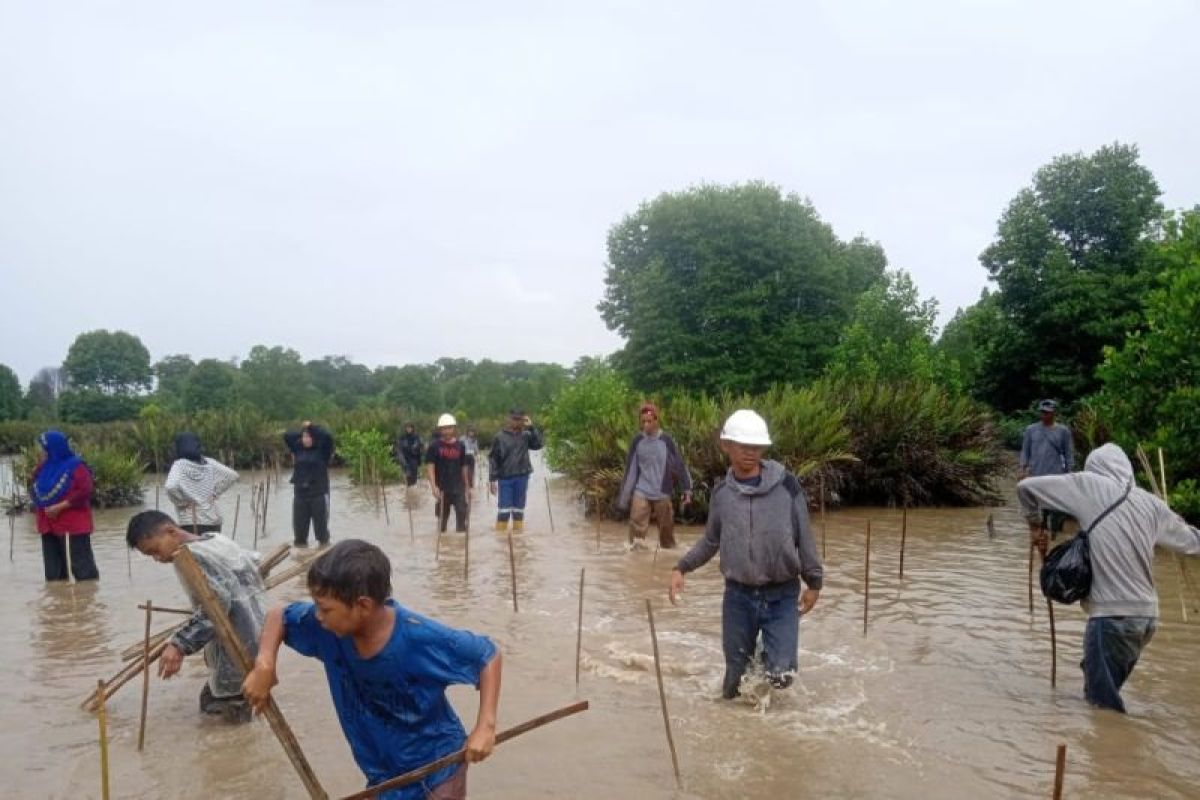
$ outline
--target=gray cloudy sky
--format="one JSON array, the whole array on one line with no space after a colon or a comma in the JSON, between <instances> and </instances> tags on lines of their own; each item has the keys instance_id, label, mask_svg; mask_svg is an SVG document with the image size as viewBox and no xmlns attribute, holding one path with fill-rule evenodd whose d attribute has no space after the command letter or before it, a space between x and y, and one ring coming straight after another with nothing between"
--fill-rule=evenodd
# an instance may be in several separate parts
<instances>
[{"instance_id":1,"label":"gray cloudy sky","mask_svg":"<svg viewBox=\"0 0 1200 800\"><path fill-rule=\"evenodd\" d=\"M243 356L254 343L290 345L309 358L345 353L367 364L425 362L443 355L570 362L620 346L593 310L602 293L605 231L643 200L702 181L765 179L808 197L842 238L862 233L883 243L893 267L906 268L947 317L975 299L986 281L977 261L1005 204L1050 157L1119 140L1139 144L1171 207L1200 203L1196 45L1200 8L1196 2L677 2L517 3L285 2L0 2L0 358L27 380L43 365L60 363L76 333L100 327L127 329L143 338L153 355Z\"/></svg>"}]
</instances>

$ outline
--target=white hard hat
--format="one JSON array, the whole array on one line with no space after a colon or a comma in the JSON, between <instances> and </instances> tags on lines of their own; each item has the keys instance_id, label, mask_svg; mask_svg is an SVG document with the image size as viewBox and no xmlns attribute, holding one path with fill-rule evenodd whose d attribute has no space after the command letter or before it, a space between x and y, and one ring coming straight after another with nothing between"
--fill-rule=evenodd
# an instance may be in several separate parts
<instances>
[{"instance_id":1,"label":"white hard hat","mask_svg":"<svg viewBox=\"0 0 1200 800\"><path fill-rule=\"evenodd\" d=\"M765 420L756 412L746 409L738 409L726 421L719 438L747 445L768 446L772 443Z\"/></svg>"},{"instance_id":2,"label":"white hard hat","mask_svg":"<svg viewBox=\"0 0 1200 800\"><path fill-rule=\"evenodd\" d=\"M453 427L457 425L456 419L452 414L444 413L438 418L437 427Z\"/></svg>"}]
</instances>

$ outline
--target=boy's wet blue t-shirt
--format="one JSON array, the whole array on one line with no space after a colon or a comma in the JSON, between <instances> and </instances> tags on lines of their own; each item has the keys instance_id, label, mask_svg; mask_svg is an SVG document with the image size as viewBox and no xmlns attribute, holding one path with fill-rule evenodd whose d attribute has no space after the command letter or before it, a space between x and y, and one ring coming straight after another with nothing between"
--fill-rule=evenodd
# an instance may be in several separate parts
<instances>
[{"instance_id":1,"label":"boy's wet blue t-shirt","mask_svg":"<svg viewBox=\"0 0 1200 800\"><path fill-rule=\"evenodd\" d=\"M353 754L369 786L421 766L465 746L466 732L444 693L447 686L454 684L478 685L481 672L497 652L488 638L447 626L409 611L390 599L386 604L395 611L395 626L390 639L380 652L367 660L358 655L351 637L338 637L320 626L314 604L306 602L291 603L284 611L285 643L303 655L314 657L323 662L337 714ZM420 783L383 795L388 800L426 797L427 791L452 776L457 768L454 764Z\"/></svg>"}]
</instances>

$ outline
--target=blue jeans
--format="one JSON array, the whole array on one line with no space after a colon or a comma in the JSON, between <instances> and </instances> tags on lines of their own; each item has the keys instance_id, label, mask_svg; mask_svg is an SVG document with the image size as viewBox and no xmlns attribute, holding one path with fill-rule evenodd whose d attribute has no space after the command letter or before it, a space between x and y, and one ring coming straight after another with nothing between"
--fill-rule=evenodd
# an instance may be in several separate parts
<instances>
[{"instance_id":1,"label":"blue jeans","mask_svg":"<svg viewBox=\"0 0 1200 800\"><path fill-rule=\"evenodd\" d=\"M770 681L777 689L790 686L797 665L800 581L796 579L788 582L755 587L727 580L722 609L722 642L726 665L722 696L730 700L739 694L739 684L755 652L758 636L762 635L764 668Z\"/></svg>"},{"instance_id":2,"label":"blue jeans","mask_svg":"<svg viewBox=\"0 0 1200 800\"><path fill-rule=\"evenodd\" d=\"M1084 636L1084 659L1083 664L1086 698L1092 705L1125 713L1126 709L1119 693L1122 686L1132 672L1142 651L1152 638L1156 630L1156 620L1152 617L1093 617L1088 620Z\"/></svg>"},{"instance_id":3,"label":"blue jeans","mask_svg":"<svg viewBox=\"0 0 1200 800\"><path fill-rule=\"evenodd\" d=\"M498 479L497 522L507 522L510 516L517 521L523 520L524 510L527 500L527 492L529 480L529 474Z\"/></svg>"}]
</instances>

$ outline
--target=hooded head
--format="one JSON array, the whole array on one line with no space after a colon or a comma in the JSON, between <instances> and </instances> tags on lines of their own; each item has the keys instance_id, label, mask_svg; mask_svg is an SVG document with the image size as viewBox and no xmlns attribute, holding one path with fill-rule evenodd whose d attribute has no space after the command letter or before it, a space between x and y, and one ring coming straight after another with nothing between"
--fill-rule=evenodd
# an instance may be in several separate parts
<instances>
[{"instance_id":1,"label":"hooded head","mask_svg":"<svg viewBox=\"0 0 1200 800\"><path fill-rule=\"evenodd\" d=\"M1124 485L1129 483L1133 478L1133 468L1127 455L1117 444L1107 443L1092 451L1086 458L1084 470L1110 478Z\"/></svg>"},{"instance_id":2,"label":"hooded head","mask_svg":"<svg viewBox=\"0 0 1200 800\"><path fill-rule=\"evenodd\" d=\"M202 446L198 436L190 432L184 432L176 435L174 442L174 446L176 458L189 460L198 464L203 464L204 460Z\"/></svg>"}]
</instances>

